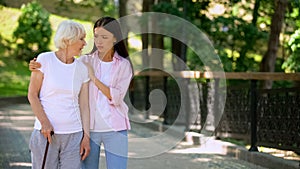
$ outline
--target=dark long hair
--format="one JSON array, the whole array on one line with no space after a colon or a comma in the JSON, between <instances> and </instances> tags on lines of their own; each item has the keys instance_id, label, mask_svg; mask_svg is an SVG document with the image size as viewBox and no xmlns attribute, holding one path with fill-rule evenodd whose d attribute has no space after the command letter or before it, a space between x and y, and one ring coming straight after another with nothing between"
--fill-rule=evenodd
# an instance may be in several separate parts
<instances>
[{"instance_id":1,"label":"dark long hair","mask_svg":"<svg viewBox=\"0 0 300 169\"><path fill-rule=\"evenodd\" d=\"M114 18L106 16L97 20L94 25L93 30L95 30L95 28L101 27L113 34L117 41L114 45L114 50L117 51L118 54L124 58L126 58L128 57L128 53L124 40L119 22ZM92 53L96 51L97 49L94 43L94 46L91 52Z\"/></svg>"}]
</instances>

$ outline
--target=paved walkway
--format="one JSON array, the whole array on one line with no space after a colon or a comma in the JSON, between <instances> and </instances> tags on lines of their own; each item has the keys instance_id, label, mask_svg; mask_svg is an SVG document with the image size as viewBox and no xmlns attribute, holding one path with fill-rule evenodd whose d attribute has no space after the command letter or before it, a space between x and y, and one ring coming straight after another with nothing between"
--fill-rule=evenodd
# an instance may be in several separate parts
<instances>
[{"instance_id":1,"label":"paved walkway","mask_svg":"<svg viewBox=\"0 0 300 169\"><path fill-rule=\"evenodd\" d=\"M133 123L132 125L132 129L129 133L129 154L128 169L207 169L213 168L214 169L262 169L264 168L248 162L226 155L223 152L221 144L214 144L215 142L207 141L207 144L200 146L196 146L192 145L187 142L180 142L172 137L165 136L164 134L150 129L139 124ZM30 157L28 146L29 139L32 129L34 117L29 104L23 104L20 103L16 104L0 105L0 169L5 169L9 168L16 169L26 169L31 168ZM105 161L103 153L101 153L101 168L105 169Z\"/></svg>"}]
</instances>

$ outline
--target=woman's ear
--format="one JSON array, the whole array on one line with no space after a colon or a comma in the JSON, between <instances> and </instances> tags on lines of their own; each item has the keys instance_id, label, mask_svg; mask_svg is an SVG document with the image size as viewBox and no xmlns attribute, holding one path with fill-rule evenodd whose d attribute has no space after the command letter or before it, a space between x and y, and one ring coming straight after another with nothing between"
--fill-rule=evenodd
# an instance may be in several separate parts
<instances>
[{"instance_id":1,"label":"woman's ear","mask_svg":"<svg viewBox=\"0 0 300 169\"><path fill-rule=\"evenodd\" d=\"M63 39L63 42L65 46L68 46L69 44L69 40L67 39Z\"/></svg>"}]
</instances>

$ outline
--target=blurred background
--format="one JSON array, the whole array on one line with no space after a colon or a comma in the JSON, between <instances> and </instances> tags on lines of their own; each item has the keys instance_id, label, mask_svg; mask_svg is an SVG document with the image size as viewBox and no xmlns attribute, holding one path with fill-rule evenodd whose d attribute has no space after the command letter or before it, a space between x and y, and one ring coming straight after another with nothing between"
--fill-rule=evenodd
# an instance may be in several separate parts
<instances>
[{"instance_id":1,"label":"blurred background","mask_svg":"<svg viewBox=\"0 0 300 169\"><path fill-rule=\"evenodd\" d=\"M87 40L88 44L83 53L90 52L93 44L92 25L99 17L107 15L118 18L140 12L161 12L171 14L183 18L198 27L211 41L215 51L220 56L225 72L299 72L300 68L299 43L300 43L299 0L217 0L213 1L205 0L115 0L55 0L51 1L43 0L32 1L28 0L0 0L0 96L23 96L27 94L27 88L29 80L28 61L42 51L55 50L52 39L58 24L65 19L73 19L83 24L87 30ZM170 51L181 58L192 70L203 70L203 64L195 54L178 40L155 34L132 35L127 41L130 53L144 49L157 48ZM151 50L147 54L131 57L133 63L142 67L153 64L149 61ZM170 66L176 71L176 61L171 65L164 65L164 59L172 60L172 55L161 53L162 57L156 62L161 64L161 67ZM276 82L275 84L265 85L264 88L271 88L275 86L288 86L295 85L288 82ZM156 25L152 21L151 25L143 26L143 30Z\"/></svg>"},{"instance_id":2,"label":"blurred background","mask_svg":"<svg viewBox=\"0 0 300 169\"><path fill-rule=\"evenodd\" d=\"M168 76L152 78L151 74L141 75L137 74L134 78L129 89L131 105L129 104L132 123L147 120L154 118L165 125L173 124L177 121L184 126L184 131L195 131L200 133L205 129L217 137L241 145L256 151L256 145L292 151L290 158L299 160L300 149L299 130L300 110L299 106L300 94L299 74L300 68L300 0L149 0L34 0L0 0L0 98L5 98L19 96L25 98L30 78L30 72L28 66L29 61L40 53L45 51L54 50L53 37L58 24L65 19L72 19L83 24L87 31L87 45L84 49L83 54L89 52L93 46L93 23L102 16L111 16L118 19L130 15L146 12L157 12L169 14L183 19L191 23L205 35L212 45L213 55L217 55L220 59L222 68L229 76L225 78L226 84L216 77L197 78L191 77L178 79ZM182 61L192 71L209 71L195 52L188 46L177 39L163 35L151 33L146 33L137 35L128 28L125 23L121 23L125 33L131 60L136 71L153 66L161 70L167 70L178 71L183 70ZM159 20L142 20L141 25L137 24L143 32L156 29ZM151 89L159 88L164 92L167 103L161 99L159 91L157 97L149 98ZM250 74L259 72L274 72L283 74ZM172 20L164 20L166 25L173 25ZM248 74L229 74L233 73L250 73ZM182 87L187 92L181 92ZM257 112L257 118L252 116ZM152 112L148 111L152 105ZM296 76L286 76L292 74Z\"/></svg>"}]
</instances>

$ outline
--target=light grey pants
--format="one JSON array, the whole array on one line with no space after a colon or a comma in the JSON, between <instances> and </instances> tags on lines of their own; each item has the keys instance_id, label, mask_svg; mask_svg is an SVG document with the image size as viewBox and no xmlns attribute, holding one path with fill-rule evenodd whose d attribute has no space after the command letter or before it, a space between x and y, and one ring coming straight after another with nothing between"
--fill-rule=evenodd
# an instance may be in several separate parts
<instances>
[{"instance_id":1,"label":"light grey pants","mask_svg":"<svg viewBox=\"0 0 300 169\"><path fill-rule=\"evenodd\" d=\"M78 133L66 134L54 134L52 137L52 142L49 146L45 165L45 169L80 169L81 165L80 146L81 141L83 136L83 132L76 132ZM34 130L32 133L29 144L29 148L31 151L32 169L41 169L45 151L47 141L44 137L39 130Z\"/></svg>"}]
</instances>

